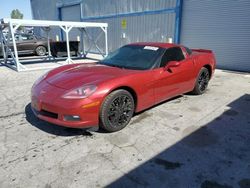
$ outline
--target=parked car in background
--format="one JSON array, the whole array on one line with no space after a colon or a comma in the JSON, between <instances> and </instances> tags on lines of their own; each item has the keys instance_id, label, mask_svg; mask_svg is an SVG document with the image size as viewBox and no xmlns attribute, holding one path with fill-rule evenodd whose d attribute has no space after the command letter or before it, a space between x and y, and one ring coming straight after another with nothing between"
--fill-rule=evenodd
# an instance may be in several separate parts
<instances>
[{"instance_id":1,"label":"parked car in background","mask_svg":"<svg viewBox=\"0 0 250 188\"><path fill-rule=\"evenodd\" d=\"M94 64L73 64L62 66L52 70L41 77L35 82L32 88L31 95L32 99L31 104L34 114L39 118L52 123L67 127L82 128L97 126L99 125L107 131L112 132L120 130L126 126L130 121L135 112L139 112L168 99L184 93L191 92L198 95L204 93L213 74L215 69L215 58L213 52L209 50L197 49L190 49L181 45L165 43L137 43L126 45L111 53L103 60Z\"/></svg>"},{"instance_id":2,"label":"parked car in background","mask_svg":"<svg viewBox=\"0 0 250 188\"><path fill-rule=\"evenodd\" d=\"M21 33L23 34L15 34L15 38L18 54L34 54L39 56L43 56L46 55L47 51L47 39L45 38L30 34L25 34ZM13 52L12 38L10 40L10 47ZM0 48L0 56L3 56L2 51Z\"/></svg>"}]
</instances>

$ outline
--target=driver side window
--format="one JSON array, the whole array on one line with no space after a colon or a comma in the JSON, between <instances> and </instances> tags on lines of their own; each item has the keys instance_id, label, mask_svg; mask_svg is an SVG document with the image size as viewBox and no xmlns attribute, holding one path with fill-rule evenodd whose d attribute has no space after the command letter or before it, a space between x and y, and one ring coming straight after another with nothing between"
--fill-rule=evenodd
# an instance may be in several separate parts
<instances>
[{"instance_id":1,"label":"driver side window","mask_svg":"<svg viewBox=\"0 0 250 188\"><path fill-rule=\"evenodd\" d=\"M162 57L161 62L161 67L164 67L168 62L173 61L181 61L185 59L185 57L180 47L171 47L173 48L168 48Z\"/></svg>"}]
</instances>

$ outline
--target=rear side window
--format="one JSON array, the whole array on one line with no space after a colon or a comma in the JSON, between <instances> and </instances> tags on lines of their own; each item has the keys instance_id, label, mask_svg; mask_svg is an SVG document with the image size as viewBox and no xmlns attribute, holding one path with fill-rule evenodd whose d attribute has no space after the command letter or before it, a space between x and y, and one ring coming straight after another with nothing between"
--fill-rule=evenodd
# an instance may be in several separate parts
<instances>
[{"instance_id":1,"label":"rear side window","mask_svg":"<svg viewBox=\"0 0 250 188\"><path fill-rule=\"evenodd\" d=\"M192 50L186 47L185 48L187 53L190 55L192 54Z\"/></svg>"},{"instance_id":2,"label":"rear side window","mask_svg":"<svg viewBox=\"0 0 250 188\"><path fill-rule=\"evenodd\" d=\"M165 66L168 62L173 61L181 61L185 59L185 57L180 47L175 47L167 49L162 58L161 63L161 67Z\"/></svg>"},{"instance_id":3,"label":"rear side window","mask_svg":"<svg viewBox=\"0 0 250 188\"><path fill-rule=\"evenodd\" d=\"M27 36L28 40L34 40L34 36L33 35L29 35Z\"/></svg>"}]
</instances>

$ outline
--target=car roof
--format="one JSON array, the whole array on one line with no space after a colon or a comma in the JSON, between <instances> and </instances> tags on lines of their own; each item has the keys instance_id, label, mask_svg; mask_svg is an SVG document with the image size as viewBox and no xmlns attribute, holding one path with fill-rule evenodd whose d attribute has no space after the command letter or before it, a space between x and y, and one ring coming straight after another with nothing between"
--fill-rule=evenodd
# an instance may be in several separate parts
<instances>
[{"instance_id":1,"label":"car roof","mask_svg":"<svg viewBox=\"0 0 250 188\"><path fill-rule=\"evenodd\" d=\"M127 44L129 45L136 45L147 46L151 46L163 48L178 47L182 47L182 45L172 43L168 43L154 42L139 42L135 43Z\"/></svg>"}]
</instances>

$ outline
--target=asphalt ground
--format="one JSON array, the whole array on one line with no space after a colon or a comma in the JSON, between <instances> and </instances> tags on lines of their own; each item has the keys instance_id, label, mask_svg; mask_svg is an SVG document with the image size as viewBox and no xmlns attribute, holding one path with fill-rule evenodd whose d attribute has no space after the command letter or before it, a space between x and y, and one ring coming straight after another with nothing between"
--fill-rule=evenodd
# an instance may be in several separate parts
<instances>
[{"instance_id":1,"label":"asphalt ground","mask_svg":"<svg viewBox=\"0 0 250 188\"><path fill-rule=\"evenodd\" d=\"M161 187L178 188L187 187L194 188L198 187L205 188L228 188L232 187L245 188L250 187L250 74L245 74L216 70L214 78L210 82L208 90L204 95L198 96L186 94L167 101L136 115L125 129L115 133L106 133L102 131L94 132L87 132L83 130L60 127L37 119L32 113L30 107L30 89L35 80L47 70L23 72L18 73L4 66L0 66L0 184L0 188L21 187L63 188L70 187Z\"/></svg>"}]
</instances>

